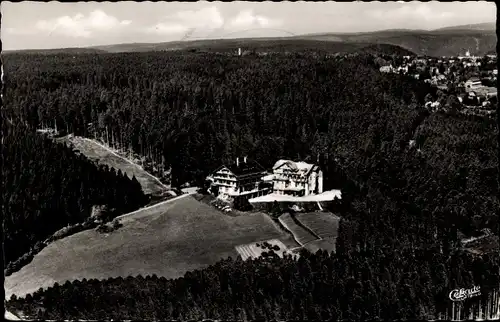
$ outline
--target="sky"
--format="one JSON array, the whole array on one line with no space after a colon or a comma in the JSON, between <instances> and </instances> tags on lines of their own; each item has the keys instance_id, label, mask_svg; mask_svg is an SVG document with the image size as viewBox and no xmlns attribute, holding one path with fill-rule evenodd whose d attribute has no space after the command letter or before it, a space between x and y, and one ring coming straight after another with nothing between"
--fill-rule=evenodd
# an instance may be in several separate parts
<instances>
[{"instance_id":1,"label":"sky","mask_svg":"<svg viewBox=\"0 0 500 322\"><path fill-rule=\"evenodd\" d=\"M132 2L126 1L114 3L82 2L69 3L51 2L32 2L28 1L15 3L3 1L1 5L2 21L1 36L4 50L82 47L126 43L141 43L214 38L279 37L298 34L332 32L359 32L389 29L434 29L448 26L497 21L495 3L482 1L458 2L343 2L248 2L244 1L226 2Z\"/></svg>"}]
</instances>

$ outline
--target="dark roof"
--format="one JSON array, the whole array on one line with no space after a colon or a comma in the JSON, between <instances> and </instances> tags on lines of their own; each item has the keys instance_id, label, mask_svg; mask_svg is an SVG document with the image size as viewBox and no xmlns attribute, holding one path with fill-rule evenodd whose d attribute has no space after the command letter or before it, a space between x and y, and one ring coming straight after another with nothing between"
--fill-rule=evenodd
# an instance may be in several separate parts
<instances>
[{"instance_id":1,"label":"dark roof","mask_svg":"<svg viewBox=\"0 0 500 322\"><path fill-rule=\"evenodd\" d=\"M256 162L257 161L247 159L247 163L243 162L243 158L240 158L239 165L236 164L236 159L233 163L226 166L231 172L237 176L241 176L250 174L255 173L260 173L265 171L265 169Z\"/></svg>"}]
</instances>

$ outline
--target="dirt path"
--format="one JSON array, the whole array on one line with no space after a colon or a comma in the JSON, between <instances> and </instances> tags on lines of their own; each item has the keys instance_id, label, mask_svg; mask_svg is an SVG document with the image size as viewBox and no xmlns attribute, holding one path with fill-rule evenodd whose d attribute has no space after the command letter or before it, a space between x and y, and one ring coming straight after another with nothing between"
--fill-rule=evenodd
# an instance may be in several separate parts
<instances>
[{"instance_id":1,"label":"dirt path","mask_svg":"<svg viewBox=\"0 0 500 322\"><path fill-rule=\"evenodd\" d=\"M165 204L168 203L184 198L194 193L192 192L190 193L186 193L182 195L173 198L144 208L142 208L132 212L116 217L116 219L122 219L130 216L135 215L146 210L153 210L160 207ZM153 212L150 213L154 213L154 210Z\"/></svg>"}]
</instances>

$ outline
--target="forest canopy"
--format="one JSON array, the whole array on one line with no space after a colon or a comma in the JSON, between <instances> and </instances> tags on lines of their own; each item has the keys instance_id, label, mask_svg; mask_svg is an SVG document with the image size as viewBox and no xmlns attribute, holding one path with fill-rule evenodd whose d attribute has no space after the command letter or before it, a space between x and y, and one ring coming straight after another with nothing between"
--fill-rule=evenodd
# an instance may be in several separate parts
<instances>
[{"instance_id":1,"label":"forest canopy","mask_svg":"<svg viewBox=\"0 0 500 322\"><path fill-rule=\"evenodd\" d=\"M83 222L90 217L93 205L106 205L117 214L129 212L145 204L146 200L139 183L135 178L131 179L107 166L97 166L83 156L75 154L73 150L29 130L19 123L10 124L9 118L2 118L2 208L5 262L8 263L25 254L37 244L44 241L58 230L67 226Z\"/></svg>"},{"instance_id":2,"label":"forest canopy","mask_svg":"<svg viewBox=\"0 0 500 322\"><path fill-rule=\"evenodd\" d=\"M231 57L207 53L173 52L151 52L145 53L58 55L34 55L10 54L5 57L7 115L19 115L31 129L56 126L59 131L101 139L113 146L132 150L172 169L173 187L189 182L201 185L206 175L222 164L244 155L250 156L268 168L280 157L315 162L319 159L325 171L325 189L341 188L343 183L337 176L338 168L364 191L384 189L397 193L398 202L411 202L417 217L427 217L447 223L453 223L469 235L483 228L497 229L498 189L494 179L497 175L497 127L493 119L465 115L431 114L422 107L427 94L435 95L435 89L428 84L400 75L388 75L378 72L374 55L363 54L352 57L328 58L284 55ZM415 149L409 148L409 140L416 140Z\"/></svg>"}]
</instances>

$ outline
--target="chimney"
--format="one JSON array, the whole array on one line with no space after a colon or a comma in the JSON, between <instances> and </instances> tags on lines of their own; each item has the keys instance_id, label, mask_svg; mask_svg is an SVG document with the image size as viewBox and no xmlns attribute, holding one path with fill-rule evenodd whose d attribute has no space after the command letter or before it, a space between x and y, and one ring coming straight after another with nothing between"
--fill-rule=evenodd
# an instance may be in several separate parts
<instances>
[{"instance_id":1,"label":"chimney","mask_svg":"<svg viewBox=\"0 0 500 322\"><path fill-rule=\"evenodd\" d=\"M239 158L236 158L236 165L239 166Z\"/></svg>"},{"instance_id":2,"label":"chimney","mask_svg":"<svg viewBox=\"0 0 500 322\"><path fill-rule=\"evenodd\" d=\"M247 163L247 156L245 156L244 159L244 163Z\"/></svg>"}]
</instances>

